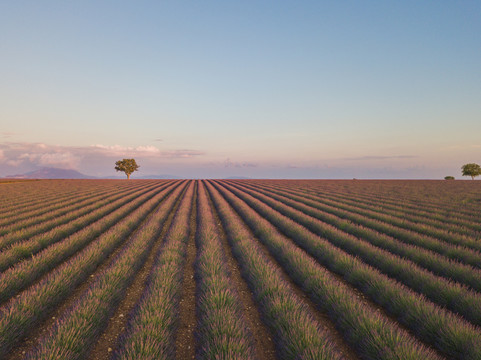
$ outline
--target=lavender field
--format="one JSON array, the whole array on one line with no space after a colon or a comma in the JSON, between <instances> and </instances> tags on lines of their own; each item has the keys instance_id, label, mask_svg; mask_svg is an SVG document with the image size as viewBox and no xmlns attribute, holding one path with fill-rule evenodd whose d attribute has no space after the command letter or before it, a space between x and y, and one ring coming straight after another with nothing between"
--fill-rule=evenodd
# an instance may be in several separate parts
<instances>
[{"instance_id":1,"label":"lavender field","mask_svg":"<svg viewBox=\"0 0 481 360\"><path fill-rule=\"evenodd\" d=\"M481 181L340 180L44 180L0 183L0 359L404 359L481 359Z\"/></svg>"}]
</instances>

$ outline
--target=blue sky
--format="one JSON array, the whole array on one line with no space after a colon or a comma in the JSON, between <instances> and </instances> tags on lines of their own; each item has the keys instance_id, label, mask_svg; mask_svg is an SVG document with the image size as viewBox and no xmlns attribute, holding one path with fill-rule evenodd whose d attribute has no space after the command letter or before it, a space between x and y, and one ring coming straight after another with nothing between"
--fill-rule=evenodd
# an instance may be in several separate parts
<instances>
[{"instance_id":1,"label":"blue sky","mask_svg":"<svg viewBox=\"0 0 481 360\"><path fill-rule=\"evenodd\" d=\"M261 178L439 178L449 174L460 178L460 166L468 162L481 162L481 3L477 1L296 1L81 1L3 1L0 5L0 176L28 171L44 166L73 168L90 175L114 176L114 161L126 157L135 157L140 164L142 174L172 174L184 177L222 177L238 175Z\"/></svg>"}]
</instances>

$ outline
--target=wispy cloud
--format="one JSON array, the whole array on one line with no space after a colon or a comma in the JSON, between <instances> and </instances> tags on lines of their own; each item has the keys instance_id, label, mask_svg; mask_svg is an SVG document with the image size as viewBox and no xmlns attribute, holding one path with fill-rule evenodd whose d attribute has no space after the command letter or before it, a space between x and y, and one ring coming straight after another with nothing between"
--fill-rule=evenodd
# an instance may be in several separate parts
<instances>
[{"instance_id":1,"label":"wispy cloud","mask_svg":"<svg viewBox=\"0 0 481 360\"><path fill-rule=\"evenodd\" d=\"M58 146L48 145L41 143L18 143L8 142L0 144L2 154L1 161L5 164L14 167L18 166L22 164L41 166L53 166L65 168L76 168L82 158L81 154L76 154L73 148Z\"/></svg>"},{"instance_id":2,"label":"wispy cloud","mask_svg":"<svg viewBox=\"0 0 481 360\"><path fill-rule=\"evenodd\" d=\"M203 155L205 154L204 152L195 150L187 149L182 149L178 150L174 150L161 152L162 157L175 158L190 158Z\"/></svg>"},{"instance_id":3,"label":"wispy cloud","mask_svg":"<svg viewBox=\"0 0 481 360\"><path fill-rule=\"evenodd\" d=\"M447 147L448 150L469 150L476 149L474 150L481 149L481 144L459 144L455 145L452 145Z\"/></svg>"},{"instance_id":4,"label":"wispy cloud","mask_svg":"<svg viewBox=\"0 0 481 360\"><path fill-rule=\"evenodd\" d=\"M161 150L154 146L145 146L129 147L125 147L118 145L109 146L97 144L92 146L92 148L102 153L114 156L141 156L148 157L171 158L188 158L197 156L204 155L204 152L196 150L188 149Z\"/></svg>"},{"instance_id":5,"label":"wispy cloud","mask_svg":"<svg viewBox=\"0 0 481 360\"><path fill-rule=\"evenodd\" d=\"M342 160L357 161L381 160L402 159L408 159L417 158L420 156L410 155L391 155L387 156L362 156L358 157L342 158Z\"/></svg>"},{"instance_id":6,"label":"wispy cloud","mask_svg":"<svg viewBox=\"0 0 481 360\"><path fill-rule=\"evenodd\" d=\"M24 153L17 157L17 159L12 163L17 163L24 160L29 162L35 164L42 166L55 166L69 168L76 168L81 160L81 156L76 155L69 151L62 151L58 149L53 150L47 148L47 152L43 153L39 152L35 153Z\"/></svg>"},{"instance_id":7,"label":"wispy cloud","mask_svg":"<svg viewBox=\"0 0 481 360\"><path fill-rule=\"evenodd\" d=\"M0 137L4 139L12 138L14 135L18 135L16 133L10 132L0 132Z\"/></svg>"},{"instance_id":8,"label":"wispy cloud","mask_svg":"<svg viewBox=\"0 0 481 360\"><path fill-rule=\"evenodd\" d=\"M247 162L243 162L231 161L230 158L227 158L223 163L224 167L226 168L233 167L238 168L257 167L257 164L255 163Z\"/></svg>"},{"instance_id":9,"label":"wispy cloud","mask_svg":"<svg viewBox=\"0 0 481 360\"><path fill-rule=\"evenodd\" d=\"M161 150L154 146L146 146L128 147L117 145L105 145L99 144L81 147L52 145L41 143L24 143L4 142L0 144L0 163L12 167L17 167L22 165L24 167L56 167L74 169L79 169L82 163L87 164L92 161L97 162L108 162L115 158L127 158L134 157L153 161L165 159L176 159L189 158L204 155L202 151L187 149L171 149Z\"/></svg>"},{"instance_id":10,"label":"wispy cloud","mask_svg":"<svg viewBox=\"0 0 481 360\"><path fill-rule=\"evenodd\" d=\"M92 150L100 152L107 154L116 155L140 154L149 155L157 155L161 153L159 149L154 146L146 146L130 147L126 147L118 145L113 145L111 146L107 145L97 144L92 146Z\"/></svg>"}]
</instances>

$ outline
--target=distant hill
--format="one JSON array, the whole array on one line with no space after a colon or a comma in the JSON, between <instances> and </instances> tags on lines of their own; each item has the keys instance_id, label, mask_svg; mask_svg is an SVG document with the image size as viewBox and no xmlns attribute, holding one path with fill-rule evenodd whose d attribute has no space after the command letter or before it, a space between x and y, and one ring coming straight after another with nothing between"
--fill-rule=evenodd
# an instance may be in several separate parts
<instances>
[{"instance_id":1,"label":"distant hill","mask_svg":"<svg viewBox=\"0 0 481 360\"><path fill-rule=\"evenodd\" d=\"M22 174L12 175L6 176L6 178L17 179L95 179L95 177L86 175L79 172L71 169L51 168L46 167L41 169L29 172Z\"/></svg>"}]
</instances>

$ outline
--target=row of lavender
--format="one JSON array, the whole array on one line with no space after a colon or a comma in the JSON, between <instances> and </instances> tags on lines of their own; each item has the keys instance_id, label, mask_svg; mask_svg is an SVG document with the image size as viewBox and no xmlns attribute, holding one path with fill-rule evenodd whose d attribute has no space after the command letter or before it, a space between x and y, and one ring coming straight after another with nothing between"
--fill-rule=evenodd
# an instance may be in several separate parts
<instances>
[{"instance_id":1,"label":"row of lavender","mask_svg":"<svg viewBox=\"0 0 481 360\"><path fill-rule=\"evenodd\" d=\"M345 200L370 210L378 209L381 213L394 210L394 216L411 218L414 214L425 220L434 220L439 224L448 223L457 226L465 220L472 223L477 223L479 195L481 183L475 182L463 182L449 183L441 181L395 181L391 182L367 181L349 182L342 187L342 182L320 181L306 181L299 185L289 181L288 190L296 189L314 195L319 195L323 198L328 197L336 201ZM270 184L286 188L287 184L280 181L271 181Z\"/></svg>"},{"instance_id":2,"label":"row of lavender","mask_svg":"<svg viewBox=\"0 0 481 360\"><path fill-rule=\"evenodd\" d=\"M481 290L480 282L481 253L477 250L480 241L476 238L471 238L463 244L453 244L453 240L444 240L412 232L408 232L386 222L380 222L354 212L340 209L340 205L336 203L331 206L326 206L322 198L303 195L299 192L295 192L292 188L283 192L274 190L270 187L255 187L264 194L269 190L269 196L304 213L309 216L330 224L348 233L395 254L408 259L436 274L450 279L465 285L477 291ZM454 240L456 235L451 234ZM449 236L449 232L444 235ZM386 233L392 233L392 236Z\"/></svg>"},{"instance_id":3,"label":"row of lavender","mask_svg":"<svg viewBox=\"0 0 481 360\"><path fill-rule=\"evenodd\" d=\"M393 211L396 217L409 217L417 214L422 218L427 217L428 221L432 220L459 225L458 220L476 220L478 213L478 200L481 189L481 182L456 182L450 183L439 181L375 181L371 180L359 181L312 180L294 181L273 180L265 181L251 180L251 184L255 183L272 186L289 190L298 190L307 194L323 198L330 197L335 200L345 200L363 207L381 212L386 211Z\"/></svg>"},{"instance_id":4,"label":"row of lavender","mask_svg":"<svg viewBox=\"0 0 481 360\"><path fill-rule=\"evenodd\" d=\"M339 280L322 266L311 256L290 239L278 232L276 228L268 221L225 187L215 184L216 188L228 203L231 209L235 210L277 261L285 270L297 285L301 287L318 307L329 316L349 345L355 349L363 358L374 359L389 359L399 354L404 354L405 358L420 359L438 359L436 355L420 342L415 339L395 323L380 314L377 309L368 304L351 288ZM339 257L336 266L353 268L352 259ZM325 249L318 247L316 241L309 244L314 249L318 249L319 256L323 254ZM329 260L332 256L326 256ZM298 226L298 230L303 230Z\"/></svg>"},{"instance_id":5,"label":"row of lavender","mask_svg":"<svg viewBox=\"0 0 481 360\"><path fill-rule=\"evenodd\" d=\"M70 201L75 201L76 198L86 196L104 191L112 191L113 188L129 188L131 184L115 182L107 180L94 182L87 180L51 180L49 181L32 181L5 185L0 187L1 200L0 201L0 221L17 216L28 214L28 212L44 212L52 207L63 206L63 203Z\"/></svg>"},{"instance_id":6,"label":"row of lavender","mask_svg":"<svg viewBox=\"0 0 481 360\"><path fill-rule=\"evenodd\" d=\"M336 359L360 357L366 359L441 359L481 359L481 304L479 292L480 269L467 264L476 261L477 251L394 225L396 231L407 233L417 241L401 240L381 229L390 224L375 213L360 211L348 198L324 195L320 189L265 182L208 181L183 183L178 181L158 183L141 182L114 191L100 188L94 193L80 195L82 207L65 198L65 203L51 206L51 218L36 205L24 210L40 217L24 224L33 227L67 215L68 210L85 212L56 226L66 226L64 235L49 234L50 242L44 242L33 230L30 236L20 237L4 248L0 256L11 263L0 276L0 297L4 303L0 310L0 357L8 353L32 327L38 324L100 265L105 263L73 305L69 307L27 355L27 359L85 358L155 244L162 243L143 294L130 316L126 329L119 338L119 348L111 355L117 359L174 358L186 249L190 237L195 234L197 253L195 268L197 295L196 359L253 359L259 356L227 269L220 226L224 228L229 245L275 343L278 359ZM326 328L315 318L293 286L301 288L316 306L332 320L338 330ZM22 255L22 245L36 256ZM345 354L346 347L354 348L357 355ZM165 238L158 237L163 227L168 227ZM77 218L84 222L80 229L74 225ZM197 226L192 226L194 211L197 215ZM433 240L440 251L431 250ZM105 261L116 250L115 257ZM103 204L94 208L95 201Z\"/></svg>"},{"instance_id":7,"label":"row of lavender","mask_svg":"<svg viewBox=\"0 0 481 360\"><path fill-rule=\"evenodd\" d=\"M452 358L475 359L480 357L481 333L479 328L481 303L479 294L461 285L433 275L408 261L390 254L349 235L342 231L280 202L245 187L241 191L223 182L224 191L230 190L233 197L231 204L235 207L243 200L250 206L244 213L246 221L256 212L267 219L286 235L329 270L342 276L346 282L357 288L365 294L374 302L380 305L401 323L411 329L422 341L435 347ZM469 275L469 268L465 268L467 274L474 278L480 274L474 268ZM353 256L360 256L363 262ZM445 305L453 311L445 310ZM300 226L299 222L308 228ZM389 277L383 273L388 272Z\"/></svg>"},{"instance_id":8,"label":"row of lavender","mask_svg":"<svg viewBox=\"0 0 481 360\"><path fill-rule=\"evenodd\" d=\"M161 249L150 273L149 280L140 302L131 315L126 332L121 335L120 347L115 355L117 359L171 359L175 350L175 328L178 322L178 311L180 298L182 290L182 275L185 262L186 247L190 232L196 229L190 229L189 221L195 197L195 183L191 181L165 238Z\"/></svg>"},{"instance_id":9,"label":"row of lavender","mask_svg":"<svg viewBox=\"0 0 481 360\"><path fill-rule=\"evenodd\" d=\"M104 201L99 201L100 204L94 208L87 206L86 213L83 208L68 214L68 219L56 216L56 212L51 213L51 217L39 226L26 227L20 231L16 231L8 234L0 238L0 250L2 250L0 257L0 271L3 271L16 263L37 253L45 248L81 231L86 232L91 232L91 236L95 236L101 229L93 231L99 220L108 224L107 220L121 216L125 216L125 210L121 210L132 206L137 203L136 199L152 191L156 186L145 187L132 189L122 194L113 194Z\"/></svg>"},{"instance_id":10,"label":"row of lavender","mask_svg":"<svg viewBox=\"0 0 481 360\"><path fill-rule=\"evenodd\" d=\"M187 234L196 228L189 229L188 217L191 210L194 183L190 183L189 188L165 239L154 239L168 213L172 212L172 203L180 199L178 187L152 216L151 206L140 214L132 213L130 217L134 226L138 226L137 215L151 219L126 240L122 250L105 270L95 276L95 280L75 304L67 309L26 357L30 359L49 359L53 357L73 359L85 357L91 345L102 330L116 305L155 241L163 241L164 245L152 270L147 288L122 338L123 347L115 353L118 358L142 358L149 352L170 357L173 352L174 327L178 316L176 312L181 288L179 281L182 272ZM222 257L217 238L212 236L213 217L206 199L205 190L201 190L198 210L200 227L198 233L199 254L197 275L204 290L199 298L199 307L205 310L204 316L200 316L203 327L198 333L204 340L199 351L205 359L216 357L216 353L231 358L244 358L253 352L251 339L240 315L239 302L231 285L225 271L217 272ZM40 285L21 293L16 301L1 310L12 313L11 317L6 316L1 331L0 352L5 355L32 325L40 322L53 306L67 296L68 289L77 286L92 267L101 263L105 257L98 256L89 264L83 259L86 255L92 260L93 253L84 251L74 258L79 261L70 261L47 275ZM106 255L115 245L101 238L94 240L110 247L97 248L96 253ZM40 270L51 262L44 256L30 268ZM76 234L74 241L64 240L57 245L78 244L86 234ZM225 338L225 334L237 329L238 339ZM31 315L21 313L25 307L33 307L35 314ZM122 235L122 227L114 226L109 232ZM142 195L129 203L131 210L135 203L145 201ZM231 312L231 320L227 325L222 319ZM153 331L147 324L161 324ZM162 200L151 196L152 205ZM219 333L219 322L226 328ZM149 345L149 333L153 334Z\"/></svg>"},{"instance_id":11,"label":"row of lavender","mask_svg":"<svg viewBox=\"0 0 481 360\"><path fill-rule=\"evenodd\" d=\"M375 266L383 267L394 277L399 276L406 277L406 281L419 277L412 274L414 270L419 276L420 266L436 274L468 286L478 291L481 290L481 271L477 269L458 261L451 260L436 252L427 250L420 246L424 243L420 240L414 245L404 242L368 227L364 224L359 224L348 221L343 217L336 216L331 213L320 210L318 203L298 197L281 195L277 192L268 192L257 188L253 188L257 191L249 192L285 215L301 224L320 236L324 236L339 244L344 244L345 249L371 263ZM478 264L481 259L477 253L467 249L455 248L462 254L466 254L465 258ZM444 295L448 301L452 301L459 295L469 298L462 286L452 285L459 290L454 291L451 296ZM398 255L415 263L401 261L396 267L392 262L386 263L386 258L391 257L392 253ZM424 271L425 276L424 283L413 284L413 286L427 287L426 284L437 283L436 278ZM449 252L450 247L438 240L437 245ZM340 228L345 234L340 241L336 234ZM424 242L432 243L430 238ZM370 246L367 243L375 246Z\"/></svg>"},{"instance_id":12,"label":"row of lavender","mask_svg":"<svg viewBox=\"0 0 481 360\"><path fill-rule=\"evenodd\" d=\"M159 235L164 224L177 201L181 198L181 194L185 187L177 187L166 200L159 203L159 198L155 202L155 210L148 213L141 225L137 227L135 232L130 236L120 252L102 272L96 275L95 280L73 305L66 311L62 315L48 333L40 339L38 346L25 357L29 359L50 359L53 354L62 359L83 359L90 350L90 345L94 343L98 336L105 327L119 300L124 297L126 288L133 280L135 275L147 257L155 242L160 241ZM190 185L186 195L187 201L182 202L179 210L181 214L185 204L190 202L192 191L192 185Z\"/></svg>"},{"instance_id":13,"label":"row of lavender","mask_svg":"<svg viewBox=\"0 0 481 360\"><path fill-rule=\"evenodd\" d=\"M331 206L340 211L346 211L355 216L360 216L371 220L378 220L373 223L381 227L381 231L389 232L389 228L384 228L379 224L388 223L393 228L398 228L399 235L408 238L414 233L437 238L460 245L476 246L480 249L479 244L470 237L478 238L481 227L479 223L479 213L467 214L462 214L457 210L452 210L454 201L451 197L447 198L446 203L435 206L419 209L417 205L407 208L405 203L397 204L394 199L373 200L373 195L346 194L339 190L321 189L314 191L308 188L300 188L281 186L280 190L284 192L301 194L319 203L320 206Z\"/></svg>"},{"instance_id":14,"label":"row of lavender","mask_svg":"<svg viewBox=\"0 0 481 360\"><path fill-rule=\"evenodd\" d=\"M197 344L197 358L204 359L257 359L251 335L245 323L236 293L229 279L218 229L219 224L215 224L213 210L208 203L210 198L219 214L236 258L259 306L259 310L271 331L276 343L279 359L342 359L342 352L331 344L332 337L322 329L281 275L281 269L265 256L245 225L222 196L208 183L208 196L201 182L193 201L193 186L185 193L186 200L181 203L151 272L148 284L142 297L130 317L126 332L121 335L120 348L113 354L116 359L165 358L175 358L175 340L179 317L178 311L181 292L181 281L185 263L186 249L189 232L196 231L197 245L196 274L198 291L197 304L198 324L196 332ZM189 228L189 214L193 203L197 205L197 229ZM424 355L430 352L420 351L416 355ZM60 352L59 348L48 348Z\"/></svg>"},{"instance_id":15,"label":"row of lavender","mask_svg":"<svg viewBox=\"0 0 481 360\"><path fill-rule=\"evenodd\" d=\"M389 198L377 199L371 194L346 194L341 191L332 189L317 189L314 194L311 190L311 194L321 196L327 200L335 201L350 206L357 207L370 214L382 219L382 215L387 215L396 217L397 223L401 226L407 225L407 228L415 224L427 225L431 228L417 227L418 231L427 232L433 228L439 228L465 235L475 234L481 230L481 226L477 221L478 215L476 211L468 212L464 201L453 197L446 198L443 203L432 206L423 206L415 200L410 199L408 204L399 202L394 195ZM398 218L406 220L406 224L398 219ZM304 190L305 194L307 189L299 188L298 190ZM462 198L466 198L466 193Z\"/></svg>"},{"instance_id":16,"label":"row of lavender","mask_svg":"<svg viewBox=\"0 0 481 360\"><path fill-rule=\"evenodd\" d=\"M0 222L0 236L7 234L12 235L12 233L21 229L30 228L38 224L45 226L45 223L53 219L57 220L60 223L68 222L72 217L68 218L67 216L78 210L82 210L81 214L87 213L93 209L101 207L105 201L126 192L130 192L138 186L128 187L125 185L112 188L104 189L105 188L97 189L95 187L93 191L83 194L74 194L68 197L60 196L60 199L56 196L53 201L43 201L43 206L39 208L33 205L17 213L12 211L11 216L3 218ZM66 217L64 221L58 219ZM44 231L44 229L39 229L39 232Z\"/></svg>"},{"instance_id":17,"label":"row of lavender","mask_svg":"<svg viewBox=\"0 0 481 360\"><path fill-rule=\"evenodd\" d=\"M26 288L36 280L46 274L71 256L82 250L91 243L98 241L98 238L121 221L125 221L130 217L132 212L147 201L154 197L167 186L162 186L138 191L130 196L128 201L114 211L107 215L101 214L95 214L94 221L89 225L71 234L66 232L64 236L54 236L28 239L2 251L0 255L0 259L5 263L9 262L11 265L0 274L0 303L4 302L22 290ZM35 256L26 258L14 250L20 247L35 250Z\"/></svg>"},{"instance_id":18,"label":"row of lavender","mask_svg":"<svg viewBox=\"0 0 481 360\"><path fill-rule=\"evenodd\" d=\"M169 184L161 183L144 193L138 191L138 197L112 213L112 217L99 218L93 225L77 232L40 252L34 257L25 260L10 268L0 275L0 285L3 305L0 309L0 358L9 352L22 338L29 331L37 324L42 322L49 313L61 302L73 293L75 288L87 280L90 274L112 254L119 246L124 246L129 237L153 210L168 196L177 188L180 183Z\"/></svg>"},{"instance_id":19,"label":"row of lavender","mask_svg":"<svg viewBox=\"0 0 481 360\"><path fill-rule=\"evenodd\" d=\"M197 332L199 343L197 354L199 359L207 360L219 358L224 359L252 359L256 358L252 335L248 329L248 325L243 315L238 295L230 277L227 265L226 255L223 250L221 230L216 222L214 212L209 201L209 197L204 184L200 183L197 200L197 234L196 238L197 252L196 266L198 323Z\"/></svg>"}]
</instances>

